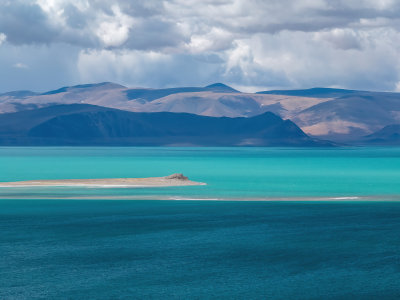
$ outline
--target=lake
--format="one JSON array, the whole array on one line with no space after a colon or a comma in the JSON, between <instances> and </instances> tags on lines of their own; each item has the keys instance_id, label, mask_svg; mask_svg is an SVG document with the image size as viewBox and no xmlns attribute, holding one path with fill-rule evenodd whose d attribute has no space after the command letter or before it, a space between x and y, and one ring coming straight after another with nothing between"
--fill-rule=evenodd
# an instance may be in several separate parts
<instances>
[{"instance_id":1,"label":"lake","mask_svg":"<svg viewBox=\"0 0 400 300\"><path fill-rule=\"evenodd\" d=\"M0 149L0 181L43 179L136 177L163 176L179 172L196 181L206 182L207 186L156 188L0 188L0 299L123 299L127 298L180 299L193 298L246 299L313 299L376 298L397 299L400 294L400 148L348 148L326 149L271 148L141 148L4 147Z\"/></svg>"}]
</instances>

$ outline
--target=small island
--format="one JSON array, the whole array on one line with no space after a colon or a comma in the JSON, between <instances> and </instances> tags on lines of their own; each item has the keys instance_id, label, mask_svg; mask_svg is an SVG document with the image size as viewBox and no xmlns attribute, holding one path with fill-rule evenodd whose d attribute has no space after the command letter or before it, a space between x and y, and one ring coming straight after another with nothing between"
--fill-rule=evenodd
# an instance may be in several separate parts
<instances>
[{"instance_id":1,"label":"small island","mask_svg":"<svg viewBox=\"0 0 400 300\"><path fill-rule=\"evenodd\" d=\"M136 178L115 178L93 179L68 179L46 180L32 180L26 181L4 182L0 182L0 187L45 187L49 186L72 187L138 187L162 187L206 185L205 183L192 181L182 174L177 173L168 176L162 177Z\"/></svg>"}]
</instances>

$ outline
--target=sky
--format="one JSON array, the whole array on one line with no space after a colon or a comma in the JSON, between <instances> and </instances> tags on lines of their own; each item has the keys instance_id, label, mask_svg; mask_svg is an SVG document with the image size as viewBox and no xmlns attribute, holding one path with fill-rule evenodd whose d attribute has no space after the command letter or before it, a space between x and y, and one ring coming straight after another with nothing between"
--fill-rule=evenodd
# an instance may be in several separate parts
<instances>
[{"instance_id":1,"label":"sky","mask_svg":"<svg viewBox=\"0 0 400 300\"><path fill-rule=\"evenodd\" d=\"M400 1L394 0L167 0L113 0L0 0L0 92L19 90L45 91L69 85L110 81L133 87L149 87L158 88L178 86L202 86L217 82L222 82L244 91L325 87L388 91L400 91Z\"/></svg>"}]
</instances>

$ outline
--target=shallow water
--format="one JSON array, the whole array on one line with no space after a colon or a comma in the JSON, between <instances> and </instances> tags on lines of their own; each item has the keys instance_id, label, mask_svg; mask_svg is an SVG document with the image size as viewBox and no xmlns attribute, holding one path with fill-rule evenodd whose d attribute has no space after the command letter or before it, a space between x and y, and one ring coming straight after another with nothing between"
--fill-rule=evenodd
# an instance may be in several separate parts
<instances>
[{"instance_id":1,"label":"shallow water","mask_svg":"<svg viewBox=\"0 0 400 300\"><path fill-rule=\"evenodd\" d=\"M138 177L162 176L180 171L194 180L207 182L208 186L169 188L114 189L48 188L0 189L0 299L262 299L399 299L400 292L400 148L294 149L232 148L0 148L0 181L39 179ZM210 201L189 201L184 199L206 199ZM240 200L272 200L268 201L244 201ZM275 199L297 201L271 201Z\"/></svg>"},{"instance_id":2,"label":"shallow water","mask_svg":"<svg viewBox=\"0 0 400 300\"><path fill-rule=\"evenodd\" d=\"M117 189L96 188L0 188L0 198L58 198L67 197L80 198L163 199L245 199L309 198L318 200L325 198L359 197L367 199L398 199L400 194L400 148L350 148L328 149L268 148L105 148L98 147L85 148L0 148L0 164L2 168L0 175L0 181L43 179L100 178L138 177L148 177L163 176L178 172L183 173L195 181L207 182L207 186L189 187L176 187L144 189L121 188Z\"/></svg>"}]
</instances>

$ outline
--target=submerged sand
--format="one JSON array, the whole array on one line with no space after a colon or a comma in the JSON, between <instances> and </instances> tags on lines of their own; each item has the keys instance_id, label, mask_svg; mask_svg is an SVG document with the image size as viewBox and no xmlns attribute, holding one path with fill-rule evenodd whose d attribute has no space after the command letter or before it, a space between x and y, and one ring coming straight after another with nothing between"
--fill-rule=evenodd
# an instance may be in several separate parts
<instances>
[{"instance_id":1,"label":"submerged sand","mask_svg":"<svg viewBox=\"0 0 400 300\"><path fill-rule=\"evenodd\" d=\"M90 186L113 187L155 187L190 186L205 185L205 183L192 181L181 174L173 174L168 176L162 177L136 178L115 178L93 179L72 179L50 180L31 180L27 181L5 182L0 182L0 187L28 187L39 186L43 187L48 186Z\"/></svg>"}]
</instances>

